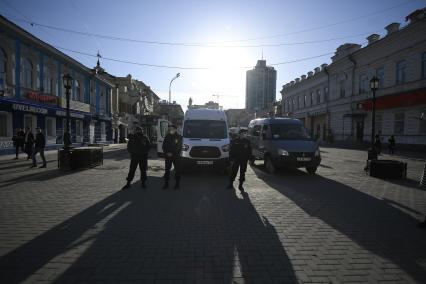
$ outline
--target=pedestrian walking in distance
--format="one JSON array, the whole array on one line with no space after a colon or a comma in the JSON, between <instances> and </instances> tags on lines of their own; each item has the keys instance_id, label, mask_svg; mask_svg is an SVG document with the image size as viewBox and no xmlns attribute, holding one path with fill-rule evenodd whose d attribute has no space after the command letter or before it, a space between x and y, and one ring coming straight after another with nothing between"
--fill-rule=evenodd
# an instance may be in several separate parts
<instances>
[{"instance_id":1,"label":"pedestrian walking in distance","mask_svg":"<svg viewBox=\"0 0 426 284\"><path fill-rule=\"evenodd\" d=\"M22 152L25 152L24 147L24 143L25 135L24 131L20 128L17 128L15 134L12 138L13 144L15 148L15 152L16 156L15 159L18 159L19 157L19 150L20 148Z\"/></svg>"},{"instance_id":2,"label":"pedestrian walking in distance","mask_svg":"<svg viewBox=\"0 0 426 284\"><path fill-rule=\"evenodd\" d=\"M165 155L165 173L164 177L165 181L163 189L167 189L169 187L170 171L173 164L175 172L175 184L174 189L179 189L180 183L180 169L181 159L180 154L181 156L182 142L182 136L177 133L177 127L174 125L169 125L169 132L164 139L162 148Z\"/></svg>"},{"instance_id":3,"label":"pedestrian walking in distance","mask_svg":"<svg viewBox=\"0 0 426 284\"><path fill-rule=\"evenodd\" d=\"M127 189L131 187L131 183L134 177L138 165L140 170L141 176L141 187L145 189L147 179L148 155L151 146L148 137L144 135L141 127L136 127L134 135L129 136L130 138L127 144L127 149L130 154L131 159L130 164L129 172L127 177L127 181L126 185L122 188L123 190Z\"/></svg>"},{"instance_id":4,"label":"pedestrian walking in distance","mask_svg":"<svg viewBox=\"0 0 426 284\"><path fill-rule=\"evenodd\" d=\"M382 148L380 136L378 134L376 135L375 136L374 146L377 154L379 155L381 154L381 150Z\"/></svg>"},{"instance_id":5,"label":"pedestrian walking in distance","mask_svg":"<svg viewBox=\"0 0 426 284\"><path fill-rule=\"evenodd\" d=\"M28 161L31 157L32 159L32 155L34 140L34 135L33 135L31 130L30 127L26 127L25 129L24 142L24 150L27 155L27 159Z\"/></svg>"},{"instance_id":6,"label":"pedestrian walking in distance","mask_svg":"<svg viewBox=\"0 0 426 284\"><path fill-rule=\"evenodd\" d=\"M388 140L388 146L389 154L392 155L394 154L395 144L396 144L395 141L394 135L391 135L389 139Z\"/></svg>"},{"instance_id":7,"label":"pedestrian walking in distance","mask_svg":"<svg viewBox=\"0 0 426 284\"><path fill-rule=\"evenodd\" d=\"M247 168L247 164L250 159L252 159L252 149L250 141L247 138L247 130L242 128L239 132L239 137L238 137L231 141L230 151L230 155L231 169L230 178L228 188L231 189L233 188L233 183L236 177L239 169L240 170L239 185L239 190L243 193L244 191L243 184L245 180L245 173Z\"/></svg>"},{"instance_id":8,"label":"pedestrian walking in distance","mask_svg":"<svg viewBox=\"0 0 426 284\"><path fill-rule=\"evenodd\" d=\"M31 152L33 152L32 157L33 164L32 167L37 167L37 163L36 158L37 153L40 153L40 157L42 158L43 163L41 167L39 168L46 168L46 161L44 153L46 142L46 140L44 135L42 132L40 127L37 127L37 131L35 139L34 150Z\"/></svg>"}]
</instances>

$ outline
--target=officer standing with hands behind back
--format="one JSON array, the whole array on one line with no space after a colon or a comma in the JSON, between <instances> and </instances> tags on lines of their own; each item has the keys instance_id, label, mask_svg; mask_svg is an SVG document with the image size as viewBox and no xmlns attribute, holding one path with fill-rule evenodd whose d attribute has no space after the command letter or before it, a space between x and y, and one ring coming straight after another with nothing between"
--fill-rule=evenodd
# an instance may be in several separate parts
<instances>
[{"instance_id":1,"label":"officer standing with hands behind back","mask_svg":"<svg viewBox=\"0 0 426 284\"><path fill-rule=\"evenodd\" d=\"M163 189L167 189L169 187L170 171L173 163L173 165L175 172L175 185L174 189L179 189L180 177L180 165L181 161L180 157L182 146L182 136L177 133L177 127L174 125L169 125L169 132L166 136L163 143L162 147L165 158L165 176L164 174L165 181Z\"/></svg>"},{"instance_id":2,"label":"officer standing with hands behind back","mask_svg":"<svg viewBox=\"0 0 426 284\"><path fill-rule=\"evenodd\" d=\"M239 187L238 187L242 194L244 191L243 184L245 180L245 173L247 168L247 164L250 159L252 159L252 151L251 144L247 136L247 130L242 128L239 132L239 137L238 137L231 141L230 151L231 171L230 179L228 187L229 189L233 189L233 183L237 175L239 168L240 170Z\"/></svg>"}]
</instances>

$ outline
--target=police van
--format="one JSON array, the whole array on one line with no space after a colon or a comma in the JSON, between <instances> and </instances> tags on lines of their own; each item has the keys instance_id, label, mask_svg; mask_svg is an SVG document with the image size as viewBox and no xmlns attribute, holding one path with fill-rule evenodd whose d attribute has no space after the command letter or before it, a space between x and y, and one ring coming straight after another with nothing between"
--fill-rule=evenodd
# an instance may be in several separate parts
<instances>
[{"instance_id":1,"label":"police van","mask_svg":"<svg viewBox=\"0 0 426 284\"><path fill-rule=\"evenodd\" d=\"M307 131L300 120L288 118L260 118L251 121L249 124L248 136L251 142L253 155L257 159L263 159L267 172L274 173L279 168L299 168L304 167L309 174L314 174L321 162L321 157L318 143L310 137Z\"/></svg>"},{"instance_id":2,"label":"police van","mask_svg":"<svg viewBox=\"0 0 426 284\"><path fill-rule=\"evenodd\" d=\"M223 169L228 166L229 160L230 140L228 134L228 126L225 112L221 110L209 109L190 109L185 112L182 131L183 143L181 156L182 158L182 166L187 166L194 165L199 166L221 168Z\"/></svg>"}]
</instances>

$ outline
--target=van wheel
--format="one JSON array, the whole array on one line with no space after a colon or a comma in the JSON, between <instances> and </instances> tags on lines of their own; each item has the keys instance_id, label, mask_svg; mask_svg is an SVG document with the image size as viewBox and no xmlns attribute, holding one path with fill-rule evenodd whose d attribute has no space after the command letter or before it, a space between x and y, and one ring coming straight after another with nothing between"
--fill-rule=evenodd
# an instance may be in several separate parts
<instances>
[{"instance_id":1,"label":"van wheel","mask_svg":"<svg viewBox=\"0 0 426 284\"><path fill-rule=\"evenodd\" d=\"M306 167L307 172L312 175L316 173L317 169L317 167Z\"/></svg>"},{"instance_id":2,"label":"van wheel","mask_svg":"<svg viewBox=\"0 0 426 284\"><path fill-rule=\"evenodd\" d=\"M274 165L270 156L266 156L264 160L265 167L267 172L270 174L274 174L276 171L276 167Z\"/></svg>"}]
</instances>

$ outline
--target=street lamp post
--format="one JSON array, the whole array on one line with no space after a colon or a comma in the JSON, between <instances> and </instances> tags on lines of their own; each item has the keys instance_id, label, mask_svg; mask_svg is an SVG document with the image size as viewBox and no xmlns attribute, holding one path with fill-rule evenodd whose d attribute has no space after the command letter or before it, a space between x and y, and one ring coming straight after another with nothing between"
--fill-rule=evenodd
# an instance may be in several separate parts
<instances>
[{"instance_id":1,"label":"street lamp post","mask_svg":"<svg viewBox=\"0 0 426 284\"><path fill-rule=\"evenodd\" d=\"M177 73L171 80L169 86L169 104L171 104L171 88L172 82L176 79L180 77L180 73Z\"/></svg>"},{"instance_id":2,"label":"street lamp post","mask_svg":"<svg viewBox=\"0 0 426 284\"><path fill-rule=\"evenodd\" d=\"M63 85L66 91L66 126L64 136L63 134L64 140L64 149L68 150L71 144L70 125L70 90L72 86L72 83L73 79L69 74L65 74L63 77Z\"/></svg>"},{"instance_id":3,"label":"street lamp post","mask_svg":"<svg viewBox=\"0 0 426 284\"><path fill-rule=\"evenodd\" d=\"M374 77L370 80L370 88L372 92L372 123L371 142L371 147L372 153L376 158L377 156L376 151L374 146L375 132L375 110L376 98L375 93L376 91L379 87L379 80L376 76L372 76Z\"/></svg>"}]
</instances>

